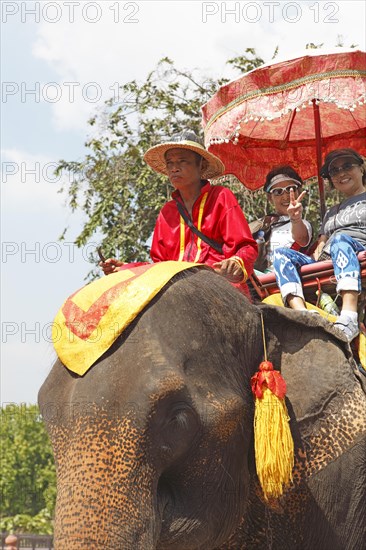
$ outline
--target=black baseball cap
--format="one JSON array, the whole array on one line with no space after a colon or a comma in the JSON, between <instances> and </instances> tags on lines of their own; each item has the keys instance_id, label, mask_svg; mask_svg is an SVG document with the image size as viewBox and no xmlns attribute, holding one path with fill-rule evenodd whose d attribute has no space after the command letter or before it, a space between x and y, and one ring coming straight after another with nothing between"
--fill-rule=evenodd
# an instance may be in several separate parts
<instances>
[{"instance_id":1,"label":"black baseball cap","mask_svg":"<svg viewBox=\"0 0 366 550\"><path fill-rule=\"evenodd\" d=\"M351 159L358 164L362 165L364 161L362 157L354 149L348 148L341 149L337 149L331 152L326 156L325 161L321 169L320 173L323 178L330 179L329 173L329 169L332 163L337 159L341 157L346 157Z\"/></svg>"}]
</instances>

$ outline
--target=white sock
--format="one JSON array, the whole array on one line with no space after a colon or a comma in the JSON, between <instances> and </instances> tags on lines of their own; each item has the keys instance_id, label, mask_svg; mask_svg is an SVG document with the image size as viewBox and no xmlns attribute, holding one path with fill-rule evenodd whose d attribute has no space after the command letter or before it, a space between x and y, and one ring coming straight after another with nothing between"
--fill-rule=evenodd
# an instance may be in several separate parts
<instances>
[{"instance_id":1,"label":"white sock","mask_svg":"<svg viewBox=\"0 0 366 550\"><path fill-rule=\"evenodd\" d=\"M357 312L342 309L341 314L342 317L345 316L351 319L352 321L357 322L358 318L358 316Z\"/></svg>"}]
</instances>

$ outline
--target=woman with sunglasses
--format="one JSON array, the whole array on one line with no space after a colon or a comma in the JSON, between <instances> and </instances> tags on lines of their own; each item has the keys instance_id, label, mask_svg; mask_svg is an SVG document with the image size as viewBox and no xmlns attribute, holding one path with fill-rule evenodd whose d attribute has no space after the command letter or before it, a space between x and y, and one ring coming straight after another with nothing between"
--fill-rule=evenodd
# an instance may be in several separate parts
<instances>
[{"instance_id":1,"label":"woman with sunglasses","mask_svg":"<svg viewBox=\"0 0 366 550\"><path fill-rule=\"evenodd\" d=\"M255 264L256 270L263 272L273 271L273 258L275 249L282 247L300 250L309 245L312 237L312 228L310 223L302 218L303 208L301 203L306 191L302 191L303 181L297 172L289 165L275 167L267 175L264 187L269 204L273 207L275 212L266 216L257 222L250 224L254 236L257 240L259 250L258 259ZM264 238L258 240L259 235L261 230ZM259 232L257 228L259 224Z\"/></svg>"},{"instance_id":2,"label":"woman with sunglasses","mask_svg":"<svg viewBox=\"0 0 366 550\"><path fill-rule=\"evenodd\" d=\"M337 293L342 296L342 310L335 323L335 327L345 335L348 341L352 341L359 333L357 314L358 295L361 290L360 266L356 254L366 249L366 226L365 222L366 206L366 195L365 188L366 180L364 160L354 149L337 149L327 155L321 171L322 178L329 180L331 187L338 191L344 196L344 200L339 204L331 208L325 215L320 231L319 241L313 259L300 253L282 248L275 251L274 258L274 270L284 303L296 310L307 311L304 298L299 272L300 266L312 263L316 260L330 258L333 263L335 276L337 281Z\"/></svg>"}]
</instances>

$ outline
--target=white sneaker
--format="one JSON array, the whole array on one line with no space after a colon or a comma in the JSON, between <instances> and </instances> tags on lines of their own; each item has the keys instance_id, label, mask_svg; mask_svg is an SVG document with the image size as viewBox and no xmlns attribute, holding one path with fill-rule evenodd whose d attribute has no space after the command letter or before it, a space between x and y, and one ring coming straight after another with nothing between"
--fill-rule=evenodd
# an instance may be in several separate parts
<instances>
[{"instance_id":1,"label":"white sneaker","mask_svg":"<svg viewBox=\"0 0 366 550\"><path fill-rule=\"evenodd\" d=\"M359 335L359 327L357 322L353 320L349 317L341 314L337 319L335 323L334 322L334 327L344 334L349 342L350 342Z\"/></svg>"}]
</instances>

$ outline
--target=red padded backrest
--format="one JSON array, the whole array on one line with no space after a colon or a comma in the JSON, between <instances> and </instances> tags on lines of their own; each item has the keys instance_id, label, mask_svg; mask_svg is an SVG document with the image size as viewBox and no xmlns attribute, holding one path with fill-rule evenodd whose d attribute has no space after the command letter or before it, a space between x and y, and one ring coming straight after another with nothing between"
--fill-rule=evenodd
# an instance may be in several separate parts
<instances>
[{"instance_id":1,"label":"red padded backrest","mask_svg":"<svg viewBox=\"0 0 366 550\"><path fill-rule=\"evenodd\" d=\"M307 300L311 301L312 294L316 298L315 292L320 284L323 291L335 296L336 294L336 286L332 261L323 261L301 267L300 273L303 284L305 296ZM252 279L252 283L260 298L262 299L266 296L279 292L274 273L266 273L268 274L258 275ZM362 286L366 288L366 251L362 251L357 255L360 263L361 271Z\"/></svg>"}]
</instances>

